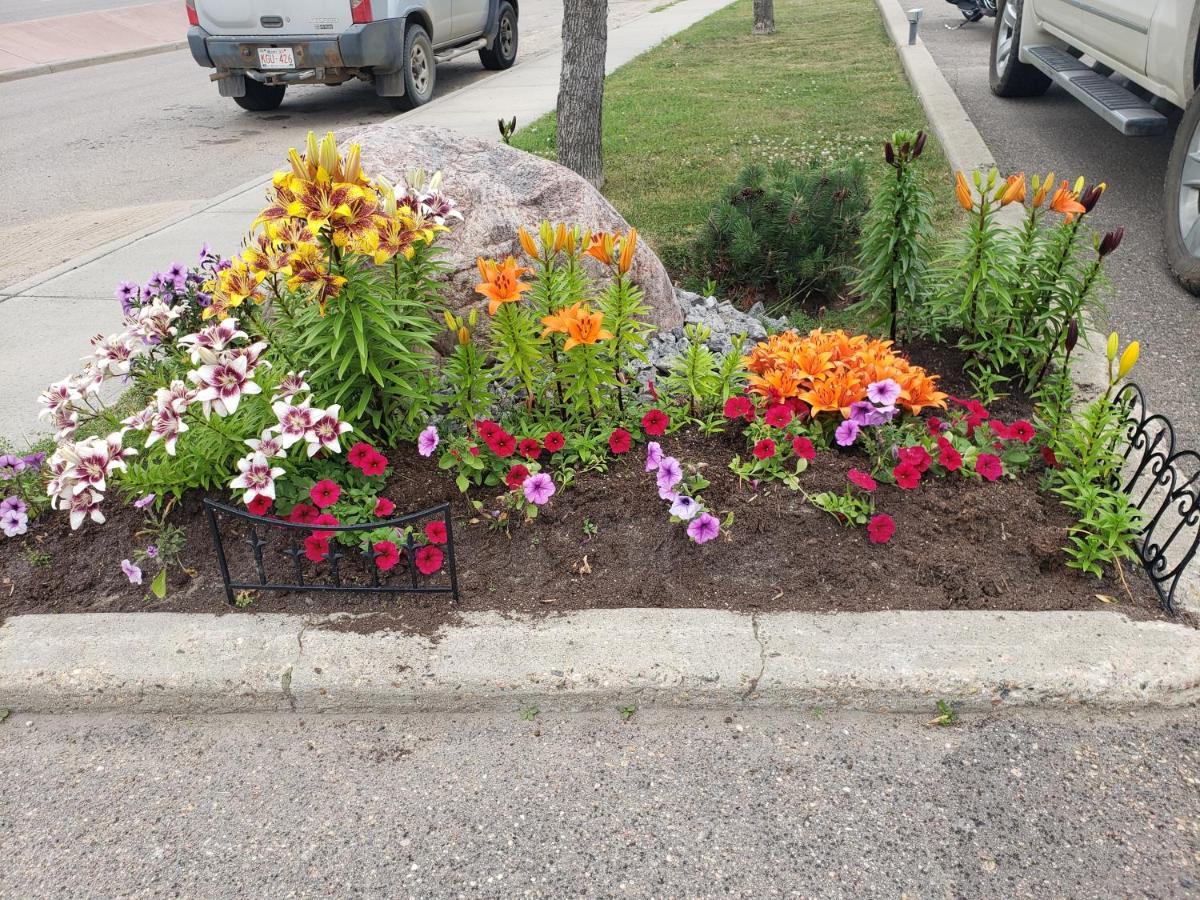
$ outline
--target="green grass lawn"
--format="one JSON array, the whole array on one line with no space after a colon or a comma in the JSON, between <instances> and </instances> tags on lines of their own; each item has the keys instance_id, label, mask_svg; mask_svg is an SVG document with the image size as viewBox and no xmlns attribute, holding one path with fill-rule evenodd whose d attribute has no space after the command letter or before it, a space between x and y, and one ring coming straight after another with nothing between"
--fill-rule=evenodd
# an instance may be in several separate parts
<instances>
[{"instance_id":1,"label":"green grass lawn","mask_svg":"<svg viewBox=\"0 0 1200 900\"><path fill-rule=\"evenodd\" d=\"M925 120L872 0L775 0L778 32L768 37L751 36L751 0L739 0L616 71L606 82L604 110L605 196L660 250L683 241L701 224L721 190L744 164L785 157L797 160L861 155L881 161L868 169L875 178L883 175L882 141L898 128L924 127ZM554 115L550 114L516 133L513 145L554 158ZM948 209L951 193L946 163L935 140L930 140L923 160L941 209Z\"/></svg>"}]
</instances>

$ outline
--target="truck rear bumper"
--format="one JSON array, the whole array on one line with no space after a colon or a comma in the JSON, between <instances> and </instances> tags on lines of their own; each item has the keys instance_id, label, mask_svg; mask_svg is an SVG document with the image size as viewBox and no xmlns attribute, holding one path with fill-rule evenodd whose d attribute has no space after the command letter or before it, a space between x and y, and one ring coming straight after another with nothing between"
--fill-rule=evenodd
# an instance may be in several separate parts
<instances>
[{"instance_id":1,"label":"truck rear bumper","mask_svg":"<svg viewBox=\"0 0 1200 900\"><path fill-rule=\"evenodd\" d=\"M337 36L213 36L199 26L192 26L188 32L188 44L194 59L201 66L223 70L243 71L259 69L258 48L287 47L294 51L296 69L352 69L371 68L382 72L395 71L401 67L403 54L404 18L382 20L354 26Z\"/></svg>"}]
</instances>

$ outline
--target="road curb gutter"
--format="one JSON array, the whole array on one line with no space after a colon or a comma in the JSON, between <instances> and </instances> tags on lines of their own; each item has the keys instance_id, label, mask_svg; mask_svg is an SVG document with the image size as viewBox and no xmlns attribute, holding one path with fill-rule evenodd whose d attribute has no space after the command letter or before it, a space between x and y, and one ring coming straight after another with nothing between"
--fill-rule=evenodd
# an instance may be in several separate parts
<instances>
[{"instance_id":1,"label":"road curb gutter","mask_svg":"<svg viewBox=\"0 0 1200 900\"><path fill-rule=\"evenodd\" d=\"M472 612L432 637L400 632L358 633L335 629L354 617L166 613L27 615L10 618L0 629L0 706L24 713L125 711L141 713L342 712L411 712L543 709L608 709L631 704L706 708L750 705L767 707L929 711L942 699L963 710L1005 706L1128 708L1179 708L1200 702L1200 631L1162 621L1135 622L1111 612L928 612L742 614L717 610L612 609L531 618Z\"/></svg>"},{"instance_id":2,"label":"road curb gutter","mask_svg":"<svg viewBox=\"0 0 1200 900\"><path fill-rule=\"evenodd\" d=\"M144 57L186 48L189 43L185 40L171 42L61 61L0 72L0 83L10 82L27 78L67 71L109 63Z\"/></svg>"}]
</instances>

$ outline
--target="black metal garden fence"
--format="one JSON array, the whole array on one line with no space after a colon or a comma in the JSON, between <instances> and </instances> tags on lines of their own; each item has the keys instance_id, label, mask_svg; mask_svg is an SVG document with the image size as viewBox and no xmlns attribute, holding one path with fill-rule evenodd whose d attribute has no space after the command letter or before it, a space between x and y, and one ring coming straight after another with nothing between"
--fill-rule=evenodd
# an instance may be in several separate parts
<instances>
[{"instance_id":1,"label":"black metal garden fence","mask_svg":"<svg viewBox=\"0 0 1200 900\"><path fill-rule=\"evenodd\" d=\"M415 513L359 524L314 525L261 516L205 498L204 506L228 602L235 603L239 591L341 592L367 594L449 594L454 603L459 602L453 530L448 502ZM338 540L338 535L359 535L391 529L397 538L395 560L387 558L388 569L380 568L386 555L358 537L347 547ZM419 528L432 522L444 523L444 544L425 544L415 538ZM419 553L427 547L433 547L440 556L440 565L427 574L421 570ZM304 540L311 535L328 534L329 540L308 548ZM238 577L231 573L243 570L249 563L253 566L254 578ZM244 543L250 552L235 553Z\"/></svg>"},{"instance_id":2,"label":"black metal garden fence","mask_svg":"<svg viewBox=\"0 0 1200 900\"><path fill-rule=\"evenodd\" d=\"M1173 615L1177 588L1200 547L1200 453L1177 449L1174 428L1165 415L1149 413L1144 392L1135 383L1126 383L1117 394L1115 401L1128 407L1123 489L1143 516L1143 527L1135 548L1164 609Z\"/></svg>"}]
</instances>

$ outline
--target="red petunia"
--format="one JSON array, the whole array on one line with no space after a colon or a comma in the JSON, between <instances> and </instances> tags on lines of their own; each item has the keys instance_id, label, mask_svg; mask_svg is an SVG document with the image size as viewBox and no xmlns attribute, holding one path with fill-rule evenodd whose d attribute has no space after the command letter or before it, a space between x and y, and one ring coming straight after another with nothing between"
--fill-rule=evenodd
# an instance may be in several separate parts
<instances>
[{"instance_id":1,"label":"red petunia","mask_svg":"<svg viewBox=\"0 0 1200 900\"><path fill-rule=\"evenodd\" d=\"M932 461L931 457L924 447L917 445L900 449L898 453L900 461L910 463L922 474L927 470Z\"/></svg>"},{"instance_id":2,"label":"red petunia","mask_svg":"<svg viewBox=\"0 0 1200 900\"><path fill-rule=\"evenodd\" d=\"M998 419L992 419L988 424L990 429L995 436L1001 440L1007 440L1014 437L1009 427L1002 421Z\"/></svg>"},{"instance_id":3,"label":"red petunia","mask_svg":"<svg viewBox=\"0 0 1200 900\"><path fill-rule=\"evenodd\" d=\"M769 438L765 438L758 441L753 448L753 455L760 460L765 460L774 457L776 453L776 445L775 441Z\"/></svg>"},{"instance_id":4,"label":"red petunia","mask_svg":"<svg viewBox=\"0 0 1200 900\"><path fill-rule=\"evenodd\" d=\"M848 480L860 488L868 492L874 491L877 487L877 483L873 477L868 473L857 468L853 468L848 471L847 476Z\"/></svg>"},{"instance_id":5,"label":"red petunia","mask_svg":"<svg viewBox=\"0 0 1200 900\"><path fill-rule=\"evenodd\" d=\"M386 571L391 569L398 564L400 557L399 550L393 541L383 541L375 542L372 546L375 556L375 564L381 570Z\"/></svg>"},{"instance_id":6,"label":"red petunia","mask_svg":"<svg viewBox=\"0 0 1200 900\"><path fill-rule=\"evenodd\" d=\"M374 451L364 462L360 467L364 475L371 476L376 476L381 475L385 472L388 465L388 460L384 455Z\"/></svg>"},{"instance_id":7,"label":"red petunia","mask_svg":"<svg viewBox=\"0 0 1200 900\"><path fill-rule=\"evenodd\" d=\"M498 434L494 435L492 439L487 442L490 450L499 457L504 458L510 457L516 451L516 441L515 437L508 433L501 430Z\"/></svg>"},{"instance_id":8,"label":"red petunia","mask_svg":"<svg viewBox=\"0 0 1200 900\"><path fill-rule=\"evenodd\" d=\"M646 386L649 394L654 402L659 401L659 394L653 379L649 379Z\"/></svg>"},{"instance_id":9,"label":"red petunia","mask_svg":"<svg viewBox=\"0 0 1200 900\"><path fill-rule=\"evenodd\" d=\"M519 442L518 451L521 456L531 460L535 459L540 455L541 449L540 443L535 438L525 438Z\"/></svg>"},{"instance_id":10,"label":"red petunia","mask_svg":"<svg viewBox=\"0 0 1200 900\"><path fill-rule=\"evenodd\" d=\"M553 431L546 434L543 440L543 444L546 450L552 453L558 452L564 448L565 444L565 439L563 434L558 431Z\"/></svg>"},{"instance_id":11,"label":"red petunia","mask_svg":"<svg viewBox=\"0 0 1200 900\"><path fill-rule=\"evenodd\" d=\"M426 524L424 531L425 536L428 541L433 544L445 544L447 540L447 529L444 521L433 521Z\"/></svg>"},{"instance_id":12,"label":"red petunia","mask_svg":"<svg viewBox=\"0 0 1200 900\"><path fill-rule=\"evenodd\" d=\"M521 487L526 479L529 475L529 470L522 464L515 464L509 470L505 478L507 486L511 490L516 490Z\"/></svg>"},{"instance_id":13,"label":"red petunia","mask_svg":"<svg viewBox=\"0 0 1200 900\"><path fill-rule=\"evenodd\" d=\"M336 526L340 524L339 519L334 515L327 513L321 513L314 518L310 524L325 526Z\"/></svg>"},{"instance_id":14,"label":"red petunia","mask_svg":"<svg viewBox=\"0 0 1200 900\"><path fill-rule=\"evenodd\" d=\"M793 418L792 410L786 405L781 404L772 406L765 412L764 420L768 425L778 428L786 428L791 422Z\"/></svg>"},{"instance_id":15,"label":"red petunia","mask_svg":"<svg viewBox=\"0 0 1200 900\"><path fill-rule=\"evenodd\" d=\"M313 524L319 515L315 507L302 503L296 503L287 517L287 521L302 524Z\"/></svg>"},{"instance_id":16,"label":"red petunia","mask_svg":"<svg viewBox=\"0 0 1200 900\"><path fill-rule=\"evenodd\" d=\"M626 453L630 449L631 443L631 434L623 428L616 428L610 435L608 442L610 449L613 453L618 455Z\"/></svg>"},{"instance_id":17,"label":"red petunia","mask_svg":"<svg viewBox=\"0 0 1200 900\"><path fill-rule=\"evenodd\" d=\"M981 402L975 399L964 400L957 398L951 398L957 403L965 408L968 413L966 421L968 435L972 434L975 428L988 419L990 415Z\"/></svg>"},{"instance_id":18,"label":"red petunia","mask_svg":"<svg viewBox=\"0 0 1200 900\"><path fill-rule=\"evenodd\" d=\"M485 443L489 443L499 435L503 433L503 429L495 422L488 420L481 420L475 423L477 431L480 437Z\"/></svg>"},{"instance_id":19,"label":"red petunia","mask_svg":"<svg viewBox=\"0 0 1200 900\"><path fill-rule=\"evenodd\" d=\"M328 479L323 479L315 484L310 490L310 497L318 508L325 508L337 502L340 496L340 487L334 482Z\"/></svg>"},{"instance_id":20,"label":"red petunia","mask_svg":"<svg viewBox=\"0 0 1200 900\"><path fill-rule=\"evenodd\" d=\"M799 458L809 461L815 460L815 448L812 442L809 438L800 436L793 439L792 444L793 453Z\"/></svg>"},{"instance_id":21,"label":"red petunia","mask_svg":"<svg viewBox=\"0 0 1200 900\"><path fill-rule=\"evenodd\" d=\"M1055 452L1048 446L1043 446L1040 452L1045 465L1052 468L1058 466L1058 462Z\"/></svg>"},{"instance_id":22,"label":"red petunia","mask_svg":"<svg viewBox=\"0 0 1200 900\"><path fill-rule=\"evenodd\" d=\"M895 523L891 516L885 513L880 513L871 518L868 524L867 529L870 541L877 544L888 543L895 531Z\"/></svg>"},{"instance_id":23,"label":"red petunia","mask_svg":"<svg viewBox=\"0 0 1200 900\"><path fill-rule=\"evenodd\" d=\"M898 487L905 490L913 490L919 485L921 478L921 472L910 462L902 461L893 468L892 472Z\"/></svg>"},{"instance_id":24,"label":"red petunia","mask_svg":"<svg viewBox=\"0 0 1200 900\"><path fill-rule=\"evenodd\" d=\"M351 447L347 453L347 459L350 464L356 467L361 468L368 459L375 455L377 451L367 443L363 442L358 442Z\"/></svg>"},{"instance_id":25,"label":"red petunia","mask_svg":"<svg viewBox=\"0 0 1200 900\"><path fill-rule=\"evenodd\" d=\"M439 571L443 565L444 555L440 548L430 545L426 545L419 548L416 552L416 567L423 575L431 575Z\"/></svg>"},{"instance_id":26,"label":"red petunia","mask_svg":"<svg viewBox=\"0 0 1200 900\"><path fill-rule=\"evenodd\" d=\"M313 533L306 537L304 541L305 555L308 560L314 563L319 563L324 560L329 551L329 539L328 535L320 533Z\"/></svg>"},{"instance_id":27,"label":"red petunia","mask_svg":"<svg viewBox=\"0 0 1200 900\"><path fill-rule=\"evenodd\" d=\"M946 438L938 436L938 463L949 472L954 472L960 469L963 462L961 454L958 451Z\"/></svg>"},{"instance_id":28,"label":"red petunia","mask_svg":"<svg viewBox=\"0 0 1200 900\"><path fill-rule=\"evenodd\" d=\"M669 418L666 413L656 408L651 408L643 417L641 421L642 426L647 435L654 436L661 436L669 425Z\"/></svg>"},{"instance_id":29,"label":"red petunia","mask_svg":"<svg viewBox=\"0 0 1200 900\"><path fill-rule=\"evenodd\" d=\"M476 445L471 445L467 448L472 456L477 457L480 455L480 448Z\"/></svg>"},{"instance_id":30,"label":"red petunia","mask_svg":"<svg viewBox=\"0 0 1200 900\"><path fill-rule=\"evenodd\" d=\"M753 416L754 407L750 400L744 396L738 396L727 399L724 405L724 417L732 419L742 417L749 418Z\"/></svg>"},{"instance_id":31,"label":"red petunia","mask_svg":"<svg viewBox=\"0 0 1200 900\"><path fill-rule=\"evenodd\" d=\"M927 421L928 430L930 434L936 437L946 431L950 427L942 420L935 416L931 416Z\"/></svg>"},{"instance_id":32,"label":"red petunia","mask_svg":"<svg viewBox=\"0 0 1200 900\"><path fill-rule=\"evenodd\" d=\"M273 504L272 499L263 495L256 495L247 505L248 511L257 516L264 516L271 508Z\"/></svg>"},{"instance_id":33,"label":"red petunia","mask_svg":"<svg viewBox=\"0 0 1200 900\"><path fill-rule=\"evenodd\" d=\"M392 515L396 508L394 502L386 498L379 497L376 501L373 514L377 517L386 517Z\"/></svg>"},{"instance_id":34,"label":"red petunia","mask_svg":"<svg viewBox=\"0 0 1200 900\"><path fill-rule=\"evenodd\" d=\"M1010 437L1014 438L1023 443L1029 443L1034 437L1036 432L1032 424L1025 420L1016 420L1010 427L1009 431Z\"/></svg>"},{"instance_id":35,"label":"red petunia","mask_svg":"<svg viewBox=\"0 0 1200 900\"><path fill-rule=\"evenodd\" d=\"M808 404L796 397L791 397L784 400L784 405L790 409L794 416L802 421L808 416L811 410Z\"/></svg>"},{"instance_id":36,"label":"red petunia","mask_svg":"<svg viewBox=\"0 0 1200 900\"><path fill-rule=\"evenodd\" d=\"M975 470L981 477L990 482L994 482L1003 475L1003 467L1000 459L992 454L980 453L977 458L975 465Z\"/></svg>"}]
</instances>

